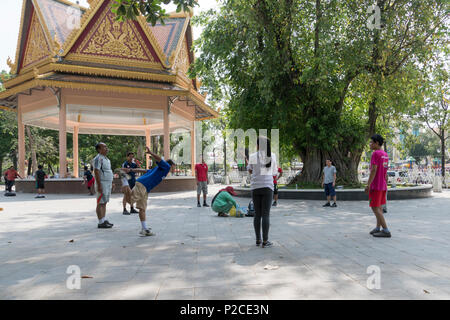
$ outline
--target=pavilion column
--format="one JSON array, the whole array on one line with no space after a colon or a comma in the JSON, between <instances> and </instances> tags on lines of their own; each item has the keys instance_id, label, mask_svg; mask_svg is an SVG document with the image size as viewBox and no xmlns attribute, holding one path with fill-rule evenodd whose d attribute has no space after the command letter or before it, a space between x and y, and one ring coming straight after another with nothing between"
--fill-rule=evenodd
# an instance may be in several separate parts
<instances>
[{"instance_id":1,"label":"pavilion column","mask_svg":"<svg viewBox=\"0 0 450 320\"><path fill-rule=\"evenodd\" d=\"M60 178L65 178L67 174L67 128L66 119L67 115L66 104L63 94L60 95L59 118L59 174Z\"/></svg>"},{"instance_id":2,"label":"pavilion column","mask_svg":"<svg viewBox=\"0 0 450 320\"><path fill-rule=\"evenodd\" d=\"M74 126L73 135L73 174L77 179L79 176L79 144L78 142L79 128L78 126Z\"/></svg>"},{"instance_id":3,"label":"pavilion column","mask_svg":"<svg viewBox=\"0 0 450 320\"><path fill-rule=\"evenodd\" d=\"M171 159L170 158L170 139L169 110L169 97L168 99L168 104L164 110L164 156L165 160Z\"/></svg>"},{"instance_id":4,"label":"pavilion column","mask_svg":"<svg viewBox=\"0 0 450 320\"><path fill-rule=\"evenodd\" d=\"M191 131L191 168L192 176L195 176L196 154L196 144L195 129L196 124L195 121L193 121Z\"/></svg>"},{"instance_id":5,"label":"pavilion column","mask_svg":"<svg viewBox=\"0 0 450 320\"><path fill-rule=\"evenodd\" d=\"M146 147L148 147L151 151L151 134L150 129L146 129L145 131L146 139ZM150 156L148 153L146 156L146 168L149 169L150 169L150 164L151 166L150 160Z\"/></svg>"},{"instance_id":6,"label":"pavilion column","mask_svg":"<svg viewBox=\"0 0 450 320\"><path fill-rule=\"evenodd\" d=\"M18 112L18 171L21 177L25 177L25 145L25 128L23 122L23 115L21 109L19 105Z\"/></svg>"}]
</instances>

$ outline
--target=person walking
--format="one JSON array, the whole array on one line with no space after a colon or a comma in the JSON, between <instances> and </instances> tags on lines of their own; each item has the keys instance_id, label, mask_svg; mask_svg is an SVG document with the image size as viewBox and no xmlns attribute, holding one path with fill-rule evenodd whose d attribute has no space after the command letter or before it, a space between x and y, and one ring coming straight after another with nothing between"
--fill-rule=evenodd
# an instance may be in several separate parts
<instances>
[{"instance_id":1,"label":"person walking","mask_svg":"<svg viewBox=\"0 0 450 320\"><path fill-rule=\"evenodd\" d=\"M6 189L7 193L12 193L12 187L14 186L16 178L18 178L23 179L15 169L14 166L12 166L7 170L6 170L4 174L5 178Z\"/></svg>"},{"instance_id":2,"label":"person walking","mask_svg":"<svg viewBox=\"0 0 450 320\"><path fill-rule=\"evenodd\" d=\"M131 192L135 185L136 181L136 171L128 170L127 173L128 177L122 177L122 191L124 195L122 200L123 206L123 214L128 215L136 213L140 213L132 206L134 205L130 204L130 210L128 213L126 206L129 202L131 198ZM122 168L126 169L137 169L138 165L134 161L134 153L128 151L126 161L122 164Z\"/></svg>"},{"instance_id":3,"label":"person walking","mask_svg":"<svg viewBox=\"0 0 450 320\"><path fill-rule=\"evenodd\" d=\"M369 204L376 218L376 227L369 233L376 237L386 237L390 238L391 234L387 226L383 213L382 205L386 203L387 181L388 177L387 176L389 158L386 152L381 149L384 142L384 138L376 133L375 135L371 137L370 144L370 148L373 152L371 157L370 168L370 174L367 187L366 186L365 191L369 196Z\"/></svg>"},{"instance_id":4,"label":"person walking","mask_svg":"<svg viewBox=\"0 0 450 320\"><path fill-rule=\"evenodd\" d=\"M281 177L283 172L281 168L282 167L278 167L278 171L277 175L273 176L274 190L274 201L272 205L276 207L278 202L278 181Z\"/></svg>"},{"instance_id":5,"label":"person walking","mask_svg":"<svg viewBox=\"0 0 450 320\"><path fill-rule=\"evenodd\" d=\"M203 190L203 207L209 207L209 206L206 202L208 190L208 167L204 160L203 155L202 156L202 161L200 164L196 164L195 167L195 175L197 182L197 207L201 207L200 201L200 197Z\"/></svg>"},{"instance_id":6,"label":"person walking","mask_svg":"<svg viewBox=\"0 0 450 320\"><path fill-rule=\"evenodd\" d=\"M251 176L251 184L252 199L255 207L254 226L257 246L262 245L262 248L269 247L273 245L269 240L270 216L270 212L273 196L274 187L273 176L277 174L277 165L276 156L271 151L270 139L260 136L257 140L257 151L249 156L249 163L247 168ZM262 228L262 239L261 236L261 226Z\"/></svg>"},{"instance_id":7,"label":"person walking","mask_svg":"<svg viewBox=\"0 0 450 320\"><path fill-rule=\"evenodd\" d=\"M84 180L82 184L87 186L90 195L94 195L94 187L95 179L93 175L92 174L93 169L92 167L90 171L87 166L84 166L84 171L83 180Z\"/></svg>"},{"instance_id":8,"label":"person walking","mask_svg":"<svg viewBox=\"0 0 450 320\"><path fill-rule=\"evenodd\" d=\"M108 149L105 143L100 142L95 147L98 154L93 160L93 164L95 179L95 187L97 203L96 211L99 222L98 223L98 228L103 229L108 229L113 227L113 224L106 220L106 206L110 199L112 188L113 176L113 172L111 168L111 162L107 157Z\"/></svg>"},{"instance_id":9,"label":"person walking","mask_svg":"<svg viewBox=\"0 0 450 320\"><path fill-rule=\"evenodd\" d=\"M43 166L41 165L38 166L38 171L36 171L35 176L36 182L36 186L38 193L35 198L45 198L45 180L47 177L46 173L43 170Z\"/></svg>"},{"instance_id":10,"label":"person walking","mask_svg":"<svg viewBox=\"0 0 450 320\"><path fill-rule=\"evenodd\" d=\"M322 207L337 207L336 200L336 193L335 189L336 181L336 170L335 166L332 165L332 161L328 159L326 161L326 165L323 170L323 175L322 188L324 188L326 197L327 197L327 203ZM333 205L330 204L330 200L332 196L334 202Z\"/></svg>"},{"instance_id":11,"label":"person walking","mask_svg":"<svg viewBox=\"0 0 450 320\"><path fill-rule=\"evenodd\" d=\"M166 161L162 159L159 155L152 153L150 149L146 146L146 153L151 155L151 156L155 161L157 165L155 168L149 170L139 169L129 169L127 170L138 172L144 172L146 173L136 180L136 184L132 191L131 198L132 204L136 204L136 208L139 209L139 216L141 223L141 228L140 235L145 236L154 236L155 234L147 227L146 220L146 214L148 194L153 188L160 184L170 171L172 167L175 168L175 163L170 159Z\"/></svg>"}]
</instances>

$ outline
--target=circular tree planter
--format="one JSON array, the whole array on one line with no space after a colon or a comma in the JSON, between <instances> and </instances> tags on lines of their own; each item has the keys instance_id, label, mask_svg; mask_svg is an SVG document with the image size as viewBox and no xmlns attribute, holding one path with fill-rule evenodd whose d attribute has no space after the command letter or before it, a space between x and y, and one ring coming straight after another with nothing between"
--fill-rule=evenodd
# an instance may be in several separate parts
<instances>
[{"instance_id":1,"label":"circular tree planter","mask_svg":"<svg viewBox=\"0 0 450 320\"><path fill-rule=\"evenodd\" d=\"M393 188L388 190L388 200L394 200L415 199L432 197L432 185L420 185L422 186L409 187ZM278 193L279 199L317 200L322 200L326 199L324 191L321 189L302 189L298 190L290 189L285 189L279 188ZM364 189L336 189L337 197L337 201L364 201L368 200L368 196L364 191ZM240 187L235 187L234 189L238 197L251 197L251 192L250 188Z\"/></svg>"}]
</instances>

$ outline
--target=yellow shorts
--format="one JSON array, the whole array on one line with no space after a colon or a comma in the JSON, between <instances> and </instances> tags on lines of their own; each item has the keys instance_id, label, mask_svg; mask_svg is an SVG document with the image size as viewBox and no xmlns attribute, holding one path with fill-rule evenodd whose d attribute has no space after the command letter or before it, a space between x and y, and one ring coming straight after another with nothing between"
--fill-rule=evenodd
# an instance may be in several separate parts
<instances>
[{"instance_id":1,"label":"yellow shorts","mask_svg":"<svg viewBox=\"0 0 450 320\"><path fill-rule=\"evenodd\" d=\"M136 204L136 208L143 210L146 210L147 206L148 194L146 189L144 185L138 182L137 181L132 191L131 198L131 200L132 204Z\"/></svg>"}]
</instances>

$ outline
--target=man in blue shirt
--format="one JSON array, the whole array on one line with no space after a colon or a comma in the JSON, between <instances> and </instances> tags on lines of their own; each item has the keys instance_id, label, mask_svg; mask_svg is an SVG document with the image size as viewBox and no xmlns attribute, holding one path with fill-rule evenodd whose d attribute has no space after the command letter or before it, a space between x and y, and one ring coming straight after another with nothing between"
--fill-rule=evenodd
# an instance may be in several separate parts
<instances>
[{"instance_id":1,"label":"man in blue shirt","mask_svg":"<svg viewBox=\"0 0 450 320\"><path fill-rule=\"evenodd\" d=\"M137 169L128 169L132 172L145 172L145 174L137 179L135 186L132 191L131 200L132 204L136 203L136 208L139 209L139 213L142 229L140 233L143 236L152 236L154 235L146 225L146 213L148 193L164 179L170 171L172 167L175 167L175 163L170 159L166 161L159 156L151 152L149 148L147 147L146 153L151 155L157 165L155 168L149 170Z\"/></svg>"},{"instance_id":2,"label":"man in blue shirt","mask_svg":"<svg viewBox=\"0 0 450 320\"><path fill-rule=\"evenodd\" d=\"M130 213L139 213L134 208L132 204L130 204L131 208L130 207L130 212L127 211L126 206L127 202L131 195L132 189L134 188L136 181L136 172L134 171L129 171L128 174L130 178L126 181L124 179L123 186L123 191L124 195L123 200L123 214L126 215L130 215ZM138 165L133 161L134 159L134 153L128 151L127 156L127 160L122 164L122 168L129 169L137 169Z\"/></svg>"}]
</instances>

